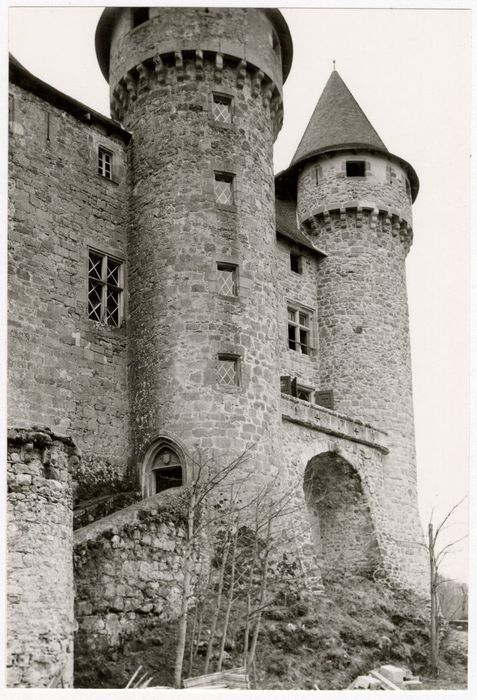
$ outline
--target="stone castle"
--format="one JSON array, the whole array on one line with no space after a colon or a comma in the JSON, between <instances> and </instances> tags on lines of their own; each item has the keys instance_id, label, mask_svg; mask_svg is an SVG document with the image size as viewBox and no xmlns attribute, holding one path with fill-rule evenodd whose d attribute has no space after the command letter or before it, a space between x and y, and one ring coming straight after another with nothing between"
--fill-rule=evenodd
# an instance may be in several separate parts
<instances>
[{"instance_id":1,"label":"stone castle","mask_svg":"<svg viewBox=\"0 0 477 700\"><path fill-rule=\"evenodd\" d=\"M11 58L9 104L10 181L9 292L9 623L8 683L12 686L42 686L57 672L66 686L73 683L73 632L76 628L75 664L85 644L114 646L126 631L133 632L137 613L173 617L180 566L180 538L172 525L151 524L154 537L130 539L121 528L138 522L138 512L155 513L159 503L193 479L193 453L202 449L220 464L248 450L253 466L252 489L277 475L300 509L294 520L297 556L312 586L319 585L320 572L339 563L353 570L377 568L396 584L423 593L426 585L426 564L418 515L405 261L412 242L412 204L420 187L413 166L389 152L336 70L332 72L288 169L274 178L272 148L283 121L282 89L292 63L292 39L282 14L272 8L106 8L96 31L96 47L100 67L110 86L111 120L43 82ZM93 558L92 542L103 556ZM112 542L104 533L116 527Z\"/></svg>"}]
</instances>

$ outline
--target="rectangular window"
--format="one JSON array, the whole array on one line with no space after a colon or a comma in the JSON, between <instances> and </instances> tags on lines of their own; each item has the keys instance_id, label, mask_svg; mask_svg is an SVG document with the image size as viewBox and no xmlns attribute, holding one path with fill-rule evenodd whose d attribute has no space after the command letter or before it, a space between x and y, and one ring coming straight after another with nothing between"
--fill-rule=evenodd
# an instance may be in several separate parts
<instances>
[{"instance_id":1,"label":"rectangular window","mask_svg":"<svg viewBox=\"0 0 477 700\"><path fill-rule=\"evenodd\" d=\"M118 260L104 254L90 250L89 255L88 282L88 318L111 326L119 327L122 321L123 308L123 264Z\"/></svg>"},{"instance_id":2,"label":"rectangular window","mask_svg":"<svg viewBox=\"0 0 477 700\"><path fill-rule=\"evenodd\" d=\"M346 161L346 177L364 177L366 173L365 172L365 161L359 161Z\"/></svg>"},{"instance_id":3,"label":"rectangular window","mask_svg":"<svg viewBox=\"0 0 477 700\"><path fill-rule=\"evenodd\" d=\"M214 175L214 189L216 201L217 204L226 205L234 205L234 199L233 184L234 176L230 174L216 172Z\"/></svg>"},{"instance_id":4,"label":"rectangular window","mask_svg":"<svg viewBox=\"0 0 477 700\"><path fill-rule=\"evenodd\" d=\"M232 98L224 95L213 93L212 113L214 120L220 122L230 124L232 121Z\"/></svg>"},{"instance_id":5,"label":"rectangular window","mask_svg":"<svg viewBox=\"0 0 477 700\"><path fill-rule=\"evenodd\" d=\"M289 349L299 352L303 354L310 355L312 351L311 343L312 317L310 312L299 308L288 306L288 345Z\"/></svg>"},{"instance_id":6,"label":"rectangular window","mask_svg":"<svg viewBox=\"0 0 477 700\"><path fill-rule=\"evenodd\" d=\"M217 290L219 294L230 296L238 296L238 273L237 266L229 263L217 263L217 277L218 285Z\"/></svg>"},{"instance_id":7,"label":"rectangular window","mask_svg":"<svg viewBox=\"0 0 477 700\"><path fill-rule=\"evenodd\" d=\"M290 253L290 270L298 274L302 274L302 256L299 255L295 253Z\"/></svg>"},{"instance_id":8,"label":"rectangular window","mask_svg":"<svg viewBox=\"0 0 477 700\"><path fill-rule=\"evenodd\" d=\"M315 403L319 405L327 408L333 410L334 408L334 399L333 390L321 390L316 392L315 393Z\"/></svg>"},{"instance_id":9,"label":"rectangular window","mask_svg":"<svg viewBox=\"0 0 477 700\"><path fill-rule=\"evenodd\" d=\"M224 385L235 386L240 385L239 359L237 356L222 354L218 354L218 373L219 383Z\"/></svg>"},{"instance_id":10,"label":"rectangular window","mask_svg":"<svg viewBox=\"0 0 477 700\"><path fill-rule=\"evenodd\" d=\"M98 174L108 179L112 179L112 153L102 147L99 147L98 152Z\"/></svg>"}]
</instances>

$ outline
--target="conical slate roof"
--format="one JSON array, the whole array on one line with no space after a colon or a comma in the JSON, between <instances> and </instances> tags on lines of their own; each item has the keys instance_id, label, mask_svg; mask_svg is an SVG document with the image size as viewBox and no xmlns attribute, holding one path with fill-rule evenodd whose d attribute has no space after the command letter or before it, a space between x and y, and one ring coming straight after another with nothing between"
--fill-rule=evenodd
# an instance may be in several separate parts
<instances>
[{"instance_id":1,"label":"conical slate roof","mask_svg":"<svg viewBox=\"0 0 477 700\"><path fill-rule=\"evenodd\" d=\"M348 146L352 148L362 147L387 152L386 147L362 110L336 70L333 70L322 93L291 163L292 166L318 153Z\"/></svg>"}]
</instances>

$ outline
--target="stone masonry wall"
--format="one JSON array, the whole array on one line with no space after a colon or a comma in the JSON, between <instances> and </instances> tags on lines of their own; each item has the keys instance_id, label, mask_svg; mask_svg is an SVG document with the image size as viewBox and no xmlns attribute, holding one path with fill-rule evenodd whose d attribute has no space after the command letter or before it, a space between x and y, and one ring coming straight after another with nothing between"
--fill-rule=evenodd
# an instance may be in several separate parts
<instances>
[{"instance_id":1,"label":"stone masonry wall","mask_svg":"<svg viewBox=\"0 0 477 700\"><path fill-rule=\"evenodd\" d=\"M78 451L70 439L58 436L46 429L10 430L8 436L7 585L7 681L8 687L47 687L57 676L65 687L71 687L73 682L73 616L72 515L71 472L79 460Z\"/></svg>"},{"instance_id":2,"label":"stone masonry wall","mask_svg":"<svg viewBox=\"0 0 477 700\"><path fill-rule=\"evenodd\" d=\"M181 602L182 555L185 532L181 503L175 496L176 488L126 508L76 531L74 538L74 561L76 596L75 603L77 630L75 637L75 686L88 687L97 682L101 667L107 659L118 660L127 644L159 645L168 622L177 618ZM158 646L157 653L162 653Z\"/></svg>"},{"instance_id":3,"label":"stone masonry wall","mask_svg":"<svg viewBox=\"0 0 477 700\"><path fill-rule=\"evenodd\" d=\"M84 482L92 471L105 472L104 479L112 483L123 478L128 455L128 409L126 389L126 323L119 329L88 320L87 297L88 247L126 260L126 154L124 141L116 134L107 134L105 126L77 118L12 83L13 108L11 116L9 170L10 179L9 246L9 350L12 360L9 366L9 421L11 425L40 424L74 435L84 453L84 469L78 477ZM99 144L113 152L113 181L97 175L97 154Z\"/></svg>"}]
</instances>

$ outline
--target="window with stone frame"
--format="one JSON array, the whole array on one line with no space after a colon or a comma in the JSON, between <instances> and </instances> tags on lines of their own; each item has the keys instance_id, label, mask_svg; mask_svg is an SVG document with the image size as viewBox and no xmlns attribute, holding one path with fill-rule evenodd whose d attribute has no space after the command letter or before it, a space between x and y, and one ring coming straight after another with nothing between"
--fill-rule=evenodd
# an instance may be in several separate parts
<instances>
[{"instance_id":1,"label":"window with stone frame","mask_svg":"<svg viewBox=\"0 0 477 700\"><path fill-rule=\"evenodd\" d=\"M302 266L302 256L294 252L290 252L290 270L298 274L302 274L303 269Z\"/></svg>"},{"instance_id":2,"label":"window with stone frame","mask_svg":"<svg viewBox=\"0 0 477 700\"><path fill-rule=\"evenodd\" d=\"M218 354L218 376L219 384L230 386L238 386L240 383L240 358L236 356L228 354Z\"/></svg>"},{"instance_id":3,"label":"window with stone frame","mask_svg":"<svg viewBox=\"0 0 477 700\"><path fill-rule=\"evenodd\" d=\"M217 265L217 292L222 295L229 296L238 296L238 270L237 265L218 262Z\"/></svg>"},{"instance_id":4,"label":"window with stone frame","mask_svg":"<svg viewBox=\"0 0 477 700\"><path fill-rule=\"evenodd\" d=\"M346 177L365 177L366 173L366 166L365 161L359 160L353 160L349 161L346 161Z\"/></svg>"},{"instance_id":5,"label":"window with stone frame","mask_svg":"<svg viewBox=\"0 0 477 700\"><path fill-rule=\"evenodd\" d=\"M122 324L123 316L124 272L124 263L118 259L90 249L88 264L88 315L89 319L114 327L118 327Z\"/></svg>"},{"instance_id":6,"label":"window with stone frame","mask_svg":"<svg viewBox=\"0 0 477 700\"><path fill-rule=\"evenodd\" d=\"M232 98L233 97L217 93L213 93L212 98L212 115L214 120L221 123L230 124L233 116L232 111Z\"/></svg>"},{"instance_id":7,"label":"window with stone frame","mask_svg":"<svg viewBox=\"0 0 477 700\"><path fill-rule=\"evenodd\" d=\"M227 173L214 172L214 190L216 203L220 205L234 205L234 175Z\"/></svg>"},{"instance_id":8,"label":"window with stone frame","mask_svg":"<svg viewBox=\"0 0 477 700\"><path fill-rule=\"evenodd\" d=\"M98 175L99 175L107 179L112 179L112 174L113 156L112 152L101 146L98 149Z\"/></svg>"},{"instance_id":9,"label":"window with stone frame","mask_svg":"<svg viewBox=\"0 0 477 700\"><path fill-rule=\"evenodd\" d=\"M288 305L287 309L288 317L288 345L289 349L303 354L312 355L312 345L311 341L312 335L312 315L311 311L297 306Z\"/></svg>"}]
</instances>

